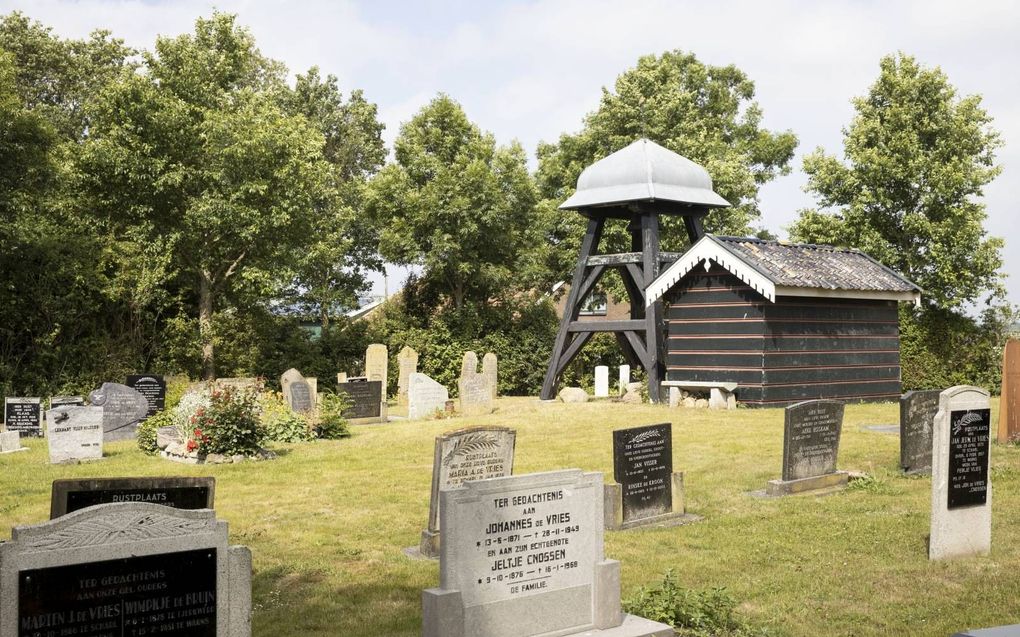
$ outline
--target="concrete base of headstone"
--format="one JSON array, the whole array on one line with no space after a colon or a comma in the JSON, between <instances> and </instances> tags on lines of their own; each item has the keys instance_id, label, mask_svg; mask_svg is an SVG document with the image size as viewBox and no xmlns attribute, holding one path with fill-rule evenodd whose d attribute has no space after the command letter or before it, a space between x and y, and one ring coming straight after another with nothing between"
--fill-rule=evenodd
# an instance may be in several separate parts
<instances>
[{"instance_id":1,"label":"concrete base of headstone","mask_svg":"<svg viewBox=\"0 0 1020 637\"><path fill-rule=\"evenodd\" d=\"M388 414L388 403L382 402L380 405L380 415L376 417L358 418L354 418L348 419L348 423L353 425L385 423L389 421Z\"/></svg>"},{"instance_id":2,"label":"concrete base of headstone","mask_svg":"<svg viewBox=\"0 0 1020 637\"><path fill-rule=\"evenodd\" d=\"M596 611L593 617L593 625L576 632L534 633L534 637L552 636L559 637L674 637L674 630L667 625L623 613L620 606L620 563L615 560L605 560L595 565L596 572L594 584L593 605ZM435 588L424 590L422 595L423 609L422 637L480 637L466 633L465 620L465 610L461 594L458 590ZM527 618L508 618L508 627ZM516 630L515 634L526 634Z\"/></svg>"},{"instance_id":3,"label":"concrete base of headstone","mask_svg":"<svg viewBox=\"0 0 1020 637\"><path fill-rule=\"evenodd\" d=\"M788 481L780 480L771 480L767 483L766 496L773 497L792 495L826 489L840 489L845 487L848 482L849 474L844 471L837 471L833 473Z\"/></svg>"},{"instance_id":4,"label":"concrete base of headstone","mask_svg":"<svg viewBox=\"0 0 1020 637\"><path fill-rule=\"evenodd\" d=\"M20 441L20 431L4 431L0 433L0 453L11 453L23 451L27 451L28 447L22 447Z\"/></svg>"},{"instance_id":5,"label":"concrete base of headstone","mask_svg":"<svg viewBox=\"0 0 1020 637\"><path fill-rule=\"evenodd\" d=\"M422 558L439 560L440 544L440 531L434 532L424 528L421 535L421 540L419 546L419 553Z\"/></svg>"},{"instance_id":6,"label":"concrete base of headstone","mask_svg":"<svg viewBox=\"0 0 1020 637\"><path fill-rule=\"evenodd\" d=\"M624 520L623 507L623 490L622 485L615 483L605 484L604 489L604 515L605 529L617 531L630 529L644 526L665 525L672 523L683 523L701 518L686 515L684 489L684 472L673 472L671 489L672 497L672 511L665 514L640 518L635 520Z\"/></svg>"}]
</instances>

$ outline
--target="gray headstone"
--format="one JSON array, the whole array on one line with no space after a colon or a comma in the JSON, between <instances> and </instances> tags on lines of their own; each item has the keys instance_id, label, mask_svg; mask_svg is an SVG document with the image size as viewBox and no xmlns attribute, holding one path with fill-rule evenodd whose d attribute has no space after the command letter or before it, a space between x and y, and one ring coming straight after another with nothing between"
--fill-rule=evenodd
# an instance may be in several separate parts
<instances>
[{"instance_id":1,"label":"gray headstone","mask_svg":"<svg viewBox=\"0 0 1020 637\"><path fill-rule=\"evenodd\" d=\"M466 351L463 357L460 378L463 379L478 373L478 359L477 354L473 351Z\"/></svg>"},{"instance_id":2,"label":"gray headstone","mask_svg":"<svg viewBox=\"0 0 1020 637\"><path fill-rule=\"evenodd\" d=\"M991 482L989 468L991 421L988 392L980 388L968 386L956 386L940 393L939 409L934 420L932 465L931 528L928 557L933 560L974 555L988 554L991 546Z\"/></svg>"},{"instance_id":3,"label":"gray headstone","mask_svg":"<svg viewBox=\"0 0 1020 637\"><path fill-rule=\"evenodd\" d=\"M483 415L493 412L493 398L490 380L485 374L474 373L460 379L459 387L461 410L464 415Z\"/></svg>"},{"instance_id":4,"label":"gray headstone","mask_svg":"<svg viewBox=\"0 0 1020 637\"><path fill-rule=\"evenodd\" d=\"M317 397L314 385L309 378L303 377L298 370L291 368L281 376L281 386L285 401L293 411L303 413L314 411Z\"/></svg>"},{"instance_id":5,"label":"gray headstone","mask_svg":"<svg viewBox=\"0 0 1020 637\"><path fill-rule=\"evenodd\" d=\"M216 520L213 510L184 510L143 503L99 504L38 525L14 527L11 541L0 545L0 637L79 635L175 635L181 637L251 637L251 552L245 547L227 545L227 522Z\"/></svg>"},{"instance_id":6,"label":"gray headstone","mask_svg":"<svg viewBox=\"0 0 1020 637\"><path fill-rule=\"evenodd\" d=\"M484 354L482 361L482 375L486 377L489 386L493 402L498 396L498 357L492 352Z\"/></svg>"},{"instance_id":7,"label":"gray headstone","mask_svg":"<svg viewBox=\"0 0 1020 637\"><path fill-rule=\"evenodd\" d=\"M932 458L932 442L933 420L938 410L939 390L926 390L924 391L910 391L901 396L899 403L900 411L900 466L906 473L930 473Z\"/></svg>"},{"instance_id":8,"label":"gray headstone","mask_svg":"<svg viewBox=\"0 0 1020 637\"><path fill-rule=\"evenodd\" d=\"M782 480L787 481L808 478L836 472L838 452L844 408L844 404L838 401L826 400L812 400L795 404L785 409L784 446Z\"/></svg>"},{"instance_id":9,"label":"gray headstone","mask_svg":"<svg viewBox=\"0 0 1020 637\"><path fill-rule=\"evenodd\" d=\"M410 374L408 392L408 418L413 420L432 416L437 411L443 411L449 396L447 388L435 381L427 375L420 373Z\"/></svg>"},{"instance_id":10,"label":"gray headstone","mask_svg":"<svg viewBox=\"0 0 1020 637\"><path fill-rule=\"evenodd\" d=\"M215 477L129 477L123 478L66 479L52 481L50 519L52 519L98 504L140 502L185 509L212 509L214 505Z\"/></svg>"},{"instance_id":11,"label":"gray headstone","mask_svg":"<svg viewBox=\"0 0 1020 637\"><path fill-rule=\"evenodd\" d=\"M41 402L41 398L7 397L5 401L4 419L5 427L8 431L17 431L23 436L34 436L39 437L43 436Z\"/></svg>"},{"instance_id":12,"label":"gray headstone","mask_svg":"<svg viewBox=\"0 0 1020 637\"><path fill-rule=\"evenodd\" d=\"M368 346L366 353L365 374L369 381L376 381L381 382L383 399L387 398L388 349L384 344L375 343Z\"/></svg>"},{"instance_id":13,"label":"gray headstone","mask_svg":"<svg viewBox=\"0 0 1020 637\"><path fill-rule=\"evenodd\" d=\"M613 636L670 635L672 631L664 625L623 616L619 603L619 562L605 560L603 546L604 531L602 475L577 469L467 482L439 493L443 534L440 555L440 588L423 592L423 637L526 637L542 635L592 635L591 630L614 629Z\"/></svg>"},{"instance_id":14,"label":"gray headstone","mask_svg":"<svg viewBox=\"0 0 1020 637\"><path fill-rule=\"evenodd\" d=\"M16 431L4 431L0 431L0 453L9 453L18 451L27 450L20 444L20 432Z\"/></svg>"},{"instance_id":15,"label":"gray headstone","mask_svg":"<svg viewBox=\"0 0 1020 637\"><path fill-rule=\"evenodd\" d=\"M455 487L466 481L508 476L512 474L516 434L515 430L505 427L472 427L445 433L435 439L434 457L428 526L421 545L422 555L437 557L438 535L440 530L439 509L439 495L441 490Z\"/></svg>"},{"instance_id":16,"label":"gray headstone","mask_svg":"<svg viewBox=\"0 0 1020 637\"><path fill-rule=\"evenodd\" d=\"M75 462L102 458L103 452L104 430L104 411L102 407L88 406L90 407L60 407L47 411L48 434L47 438L51 463Z\"/></svg>"},{"instance_id":17,"label":"gray headstone","mask_svg":"<svg viewBox=\"0 0 1020 637\"><path fill-rule=\"evenodd\" d=\"M407 404L408 397L409 379L412 374L417 373L418 353L412 348L406 346L398 353L398 389L397 398L399 404Z\"/></svg>"},{"instance_id":18,"label":"gray headstone","mask_svg":"<svg viewBox=\"0 0 1020 637\"><path fill-rule=\"evenodd\" d=\"M138 423L146 418L149 412L149 401L137 391L125 385L114 383L104 383L100 388L90 393L89 400L91 405L102 407L103 411L103 428L104 442L132 439L136 437Z\"/></svg>"}]
</instances>

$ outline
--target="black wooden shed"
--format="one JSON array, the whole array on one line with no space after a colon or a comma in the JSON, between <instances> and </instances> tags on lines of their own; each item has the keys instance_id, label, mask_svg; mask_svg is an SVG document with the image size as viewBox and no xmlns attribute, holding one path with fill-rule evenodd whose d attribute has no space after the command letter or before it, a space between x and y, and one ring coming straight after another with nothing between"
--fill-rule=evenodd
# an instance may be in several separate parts
<instances>
[{"instance_id":1,"label":"black wooden shed","mask_svg":"<svg viewBox=\"0 0 1020 637\"><path fill-rule=\"evenodd\" d=\"M746 238L705 235L666 269L646 288L646 302L666 301L666 385L735 387L737 399L748 406L780 406L807 399L828 398L858 401L896 399L900 393L898 302L919 302L921 290L917 286L858 250Z\"/></svg>"}]
</instances>

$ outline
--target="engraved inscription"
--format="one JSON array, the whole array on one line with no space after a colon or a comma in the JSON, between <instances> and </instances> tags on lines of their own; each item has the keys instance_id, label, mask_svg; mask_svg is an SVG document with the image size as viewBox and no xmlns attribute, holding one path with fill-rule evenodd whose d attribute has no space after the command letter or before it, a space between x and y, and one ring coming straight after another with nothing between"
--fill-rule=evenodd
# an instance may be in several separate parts
<instances>
[{"instance_id":1,"label":"engraved inscription","mask_svg":"<svg viewBox=\"0 0 1020 637\"><path fill-rule=\"evenodd\" d=\"M951 411L950 423L948 509L954 509L968 506L983 505L987 502L989 457L990 409Z\"/></svg>"}]
</instances>

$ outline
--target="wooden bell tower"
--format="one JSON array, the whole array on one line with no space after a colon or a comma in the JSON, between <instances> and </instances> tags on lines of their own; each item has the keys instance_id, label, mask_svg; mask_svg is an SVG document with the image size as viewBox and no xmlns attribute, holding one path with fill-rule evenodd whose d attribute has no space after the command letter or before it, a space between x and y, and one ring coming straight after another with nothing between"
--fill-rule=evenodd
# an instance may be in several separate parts
<instances>
[{"instance_id":1,"label":"wooden bell tower","mask_svg":"<svg viewBox=\"0 0 1020 637\"><path fill-rule=\"evenodd\" d=\"M712 182L706 170L697 164L647 139L641 139L586 168L579 177L575 193L559 209L576 211L589 220L541 393L543 400L555 399L561 373L596 332L613 332L630 366L641 366L647 372L649 397L652 402L660 401L660 384L664 377L665 361L665 324L661 299L646 305L645 291L664 266L676 260L680 254L660 251L660 215L681 216L692 244L704 235L701 219L712 208L730 205L712 190ZM617 269L624 283L630 304L630 319L579 321L580 310L608 267ZM625 220L631 237L631 252L612 254L598 253L603 231L608 220Z\"/></svg>"}]
</instances>

